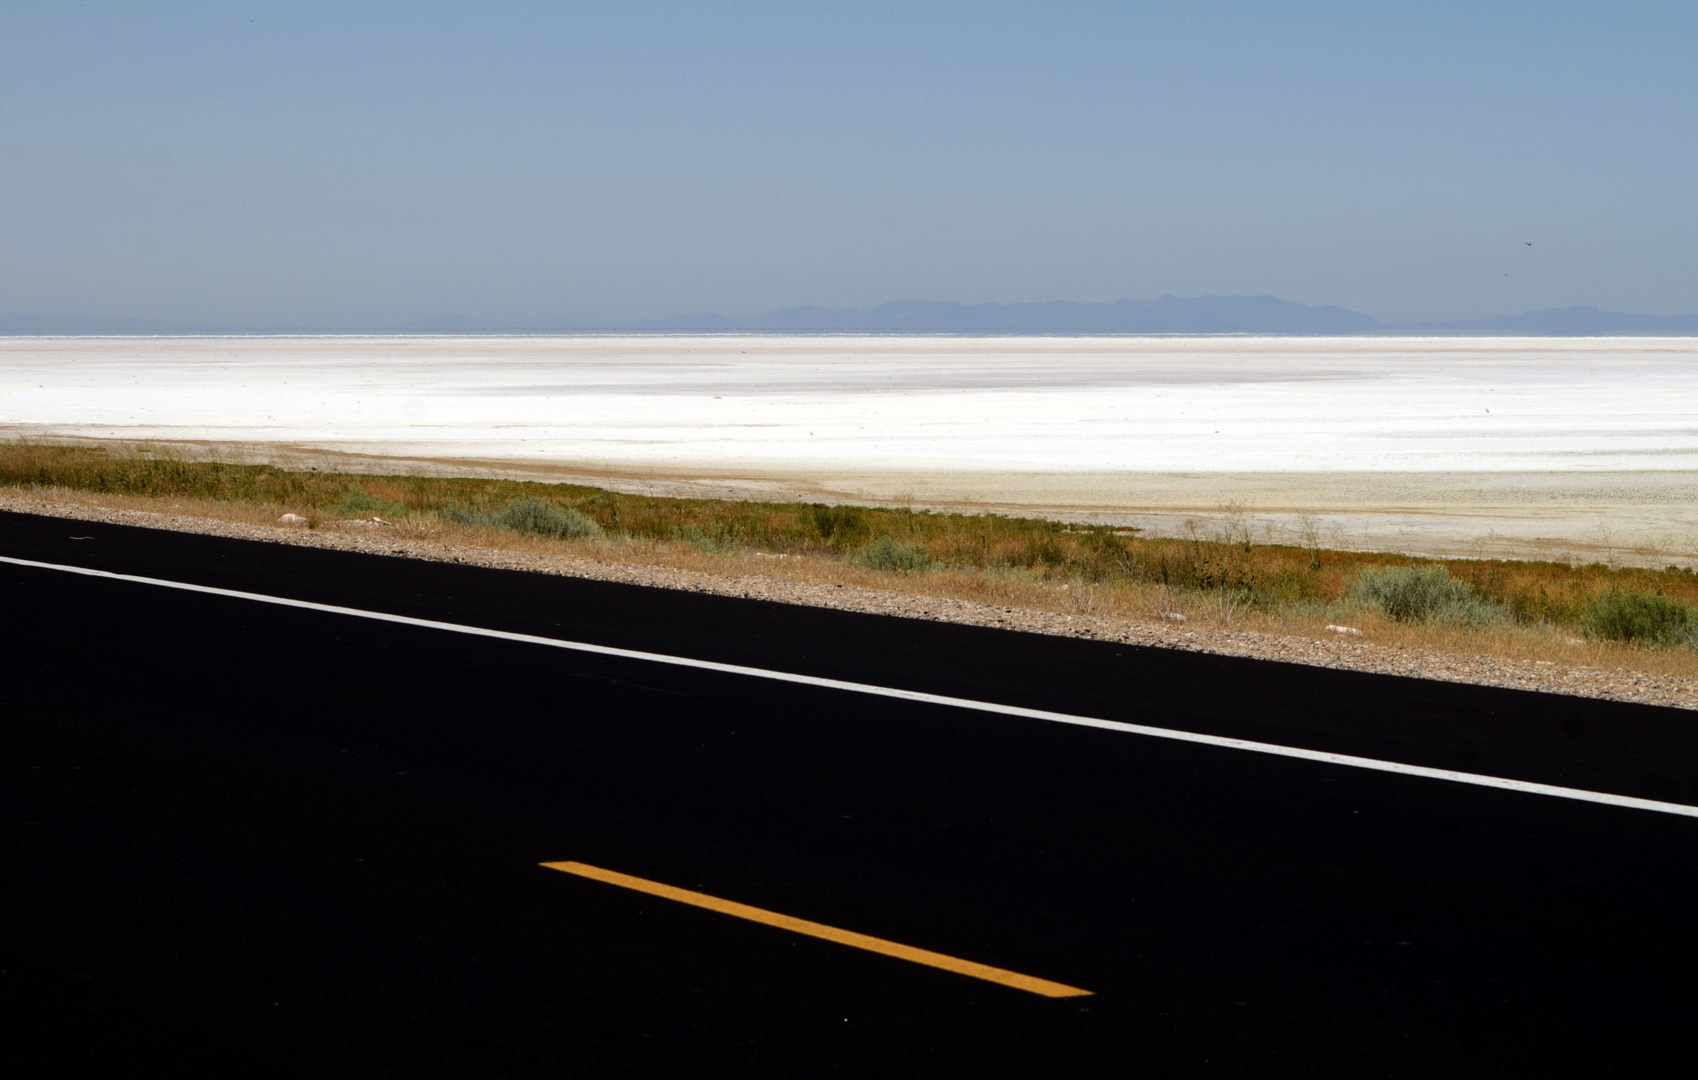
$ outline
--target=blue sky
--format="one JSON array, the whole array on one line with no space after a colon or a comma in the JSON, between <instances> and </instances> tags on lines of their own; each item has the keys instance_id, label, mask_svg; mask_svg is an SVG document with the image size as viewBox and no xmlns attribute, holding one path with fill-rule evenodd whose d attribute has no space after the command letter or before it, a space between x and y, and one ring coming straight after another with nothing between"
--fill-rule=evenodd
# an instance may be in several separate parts
<instances>
[{"instance_id":1,"label":"blue sky","mask_svg":"<svg viewBox=\"0 0 1698 1080\"><path fill-rule=\"evenodd\" d=\"M1698 4L640 4L212 4L15 2L0 6L0 311L330 327L389 325L454 313L511 323L632 318L708 310L741 316L797 304L862 307L893 299L1008 301L1248 293L1347 306L1387 319L1462 318L1577 303L1653 314L1698 310Z\"/></svg>"}]
</instances>

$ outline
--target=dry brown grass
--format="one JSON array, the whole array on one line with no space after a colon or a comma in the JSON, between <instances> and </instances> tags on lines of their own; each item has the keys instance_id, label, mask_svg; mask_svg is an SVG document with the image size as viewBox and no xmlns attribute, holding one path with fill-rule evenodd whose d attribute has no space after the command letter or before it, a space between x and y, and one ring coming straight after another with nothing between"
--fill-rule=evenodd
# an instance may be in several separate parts
<instances>
[{"instance_id":1,"label":"dry brown grass","mask_svg":"<svg viewBox=\"0 0 1698 1080\"><path fill-rule=\"evenodd\" d=\"M382 533L411 541L675 569L729 578L761 577L819 586L841 585L1024 611L1177 624L1199 636L1229 630L1337 641L1324 627L1341 621L1363 632L1354 642L1456 657L1480 656L1687 677L1698 676L1698 653L1689 648L1648 648L1584 638L1577 627L1590 599L1611 588L1644 588L1690 602L1698 599L1698 577L1688 572L1478 560L1446 560L1448 569L1515 613L1514 621L1478 628L1396 623L1373 608L1351 608L1344 598L1349 581L1363 567L1411 562L1402 556L1328 551L1316 545L1259 545L1248 531L1162 540L1033 520L861 508L654 498L573 486L426 477L379 477L177 461L136 448L117 452L18 443L0 446L0 482L62 504L173 515L271 528L283 512L297 513L325 529L355 529L345 521L378 512L394 524ZM611 535L603 540L565 540L444 520L445 506L499 506L517 497L540 497L594 517ZM885 572L857 565L846 556L877 534L923 545L943 568L921 573Z\"/></svg>"},{"instance_id":2,"label":"dry brown grass","mask_svg":"<svg viewBox=\"0 0 1698 1080\"><path fill-rule=\"evenodd\" d=\"M1203 634L1228 629L1332 642L1339 636L1324 629L1339 616L1249 611L1219 596L1130 581L1098 582L1038 578L948 569L925 574L886 574L839 560L816 557L705 551L691 543L622 539L591 541L559 540L501 530L403 519L380 535L444 545L672 569L731 579L761 577L807 585L858 587L933 599L961 601L1005 609L1145 622L1165 622L1164 616L1183 615L1183 629ZM1398 623L1365 609L1346 618L1363 636L1349 640L1401 650L1462 658L1482 657L1690 678L1698 677L1698 654L1682 649L1649 649L1583 638L1548 628L1509 626L1474 629ZM65 505L169 515L269 528L275 527L277 514L268 507L217 501L92 494L61 489L35 489L33 496ZM348 528L328 521L326 529Z\"/></svg>"}]
</instances>

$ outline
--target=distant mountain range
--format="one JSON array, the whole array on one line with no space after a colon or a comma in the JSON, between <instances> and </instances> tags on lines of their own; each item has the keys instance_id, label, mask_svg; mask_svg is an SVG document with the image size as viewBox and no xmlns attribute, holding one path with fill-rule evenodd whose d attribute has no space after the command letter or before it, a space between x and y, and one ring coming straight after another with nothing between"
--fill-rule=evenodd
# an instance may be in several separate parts
<instances>
[{"instance_id":1,"label":"distant mountain range","mask_svg":"<svg viewBox=\"0 0 1698 1080\"><path fill-rule=\"evenodd\" d=\"M1468 321L1436 322L1385 327L1390 330L1440 333L1560 336L1632 335L1687 335L1698 333L1698 315L1657 316L1603 311L1593 306L1576 306Z\"/></svg>"},{"instance_id":2,"label":"distant mountain range","mask_svg":"<svg viewBox=\"0 0 1698 1080\"><path fill-rule=\"evenodd\" d=\"M1657 316L1609 312L1588 306L1553 309L1477 320L1416 323L1388 323L1332 305L1311 307L1267 296L1164 297L1148 301L1124 299L1111 303L1056 302L970 305L950 302L899 301L864 310L799 306L744 320L705 313L630 323L517 325L450 316L399 326L366 328L372 333L597 332L950 333L985 334L1170 334L1411 335L1416 334L1569 336L1698 334L1698 315ZM155 334L312 333L313 328L188 325L157 320L40 315L0 316L0 334Z\"/></svg>"},{"instance_id":3,"label":"distant mountain range","mask_svg":"<svg viewBox=\"0 0 1698 1080\"><path fill-rule=\"evenodd\" d=\"M1166 297L1150 301L1125 300L1096 304L1063 302L967 305L958 303L905 301L884 304L864 311L803 307L774 312L729 328L780 331L805 331L1037 333L1246 333L1325 334L1358 333L1375 329L1381 324L1372 318L1334 306L1310 307L1270 297Z\"/></svg>"}]
</instances>

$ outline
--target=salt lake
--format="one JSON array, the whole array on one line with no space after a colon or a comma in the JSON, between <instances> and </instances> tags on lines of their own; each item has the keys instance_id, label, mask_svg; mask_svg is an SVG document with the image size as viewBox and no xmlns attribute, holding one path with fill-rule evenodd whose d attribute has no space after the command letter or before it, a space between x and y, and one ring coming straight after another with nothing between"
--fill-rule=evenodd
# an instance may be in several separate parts
<instances>
[{"instance_id":1,"label":"salt lake","mask_svg":"<svg viewBox=\"0 0 1698 1080\"><path fill-rule=\"evenodd\" d=\"M1625 562L1691 562L1698 544L1698 339L726 336L0 338L0 431L16 436L218 444L252 458L378 463L372 466L599 480L622 487L1041 513L1167 531L1247 513L1273 538L1308 514L1342 544L1428 552L1622 558Z\"/></svg>"}]
</instances>

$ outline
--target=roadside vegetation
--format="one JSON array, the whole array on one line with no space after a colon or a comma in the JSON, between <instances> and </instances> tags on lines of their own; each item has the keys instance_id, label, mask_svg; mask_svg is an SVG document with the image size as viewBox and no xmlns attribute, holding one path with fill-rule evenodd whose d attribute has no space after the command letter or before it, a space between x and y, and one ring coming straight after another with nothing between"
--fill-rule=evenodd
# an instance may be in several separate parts
<instances>
[{"instance_id":1,"label":"roadside vegetation","mask_svg":"<svg viewBox=\"0 0 1698 1080\"><path fill-rule=\"evenodd\" d=\"M890 581L890 588L998 602L1028 596L1055 597L1082 614L1141 614L1224 625L1320 627L1327 623L1422 632L1426 639L1618 643L1638 650L1698 650L1698 577L1692 571L1494 560L1435 560L1323 549L1312 529L1292 542L1269 542L1241 512L1208 533L1196 527L1181 537L1146 537L1133 530L1072 525L1040 519L889 508L654 497L581 486L495 479L365 475L199 460L144 447L67 446L23 441L0 444L0 485L259 510L271 522L284 512L301 516L309 526L376 518L412 532L459 542L505 543L515 539L620 548L624 556L651 562L684 554L730 559L787 556L792 577L804 566L828 567Z\"/></svg>"}]
</instances>

